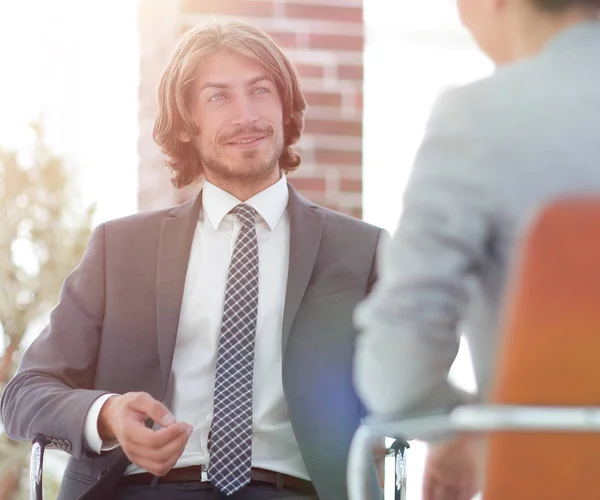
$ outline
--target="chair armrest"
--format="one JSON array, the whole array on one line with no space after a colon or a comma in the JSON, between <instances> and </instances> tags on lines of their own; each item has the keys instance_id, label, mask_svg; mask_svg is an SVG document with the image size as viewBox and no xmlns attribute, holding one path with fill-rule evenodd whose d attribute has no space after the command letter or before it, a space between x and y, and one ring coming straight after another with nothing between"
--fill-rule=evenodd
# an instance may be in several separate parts
<instances>
[{"instance_id":1,"label":"chair armrest","mask_svg":"<svg viewBox=\"0 0 600 500\"><path fill-rule=\"evenodd\" d=\"M33 439L30 460L30 500L43 500L43 466L44 452L49 440L43 434L39 434Z\"/></svg>"},{"instance_id":2,"label":"chair armrest","mask_svg":"<svg viewBox=\"0 0 600 500\"><path fill-rule=\"evenodd\" d=\"M428 416L400 421L380 421L368 420L358 428L351 445L348 462L348 492L350 500L368 500L366 479L369 469L369 452L372 442L382 436L416 439L430 439L460 432L516 431L533 432L537 431L600 432L600 408L590 407L548 407L505 405L464 405L456 408L448 414Z\"/></svg>"},{"instance_id":3,"label":"chair armrest","mask_svg":"<svg viewBox=\"0 0 600 500\"><path fill-rule=\"evenodd\" d=\"M407 461L406 450L411 447L408 442L403 439L396 439L392 444L389 449L393 452L394 460L395 477L394 478L394 500L406 500L407 494Z\"/></svg>"}]
</instances>

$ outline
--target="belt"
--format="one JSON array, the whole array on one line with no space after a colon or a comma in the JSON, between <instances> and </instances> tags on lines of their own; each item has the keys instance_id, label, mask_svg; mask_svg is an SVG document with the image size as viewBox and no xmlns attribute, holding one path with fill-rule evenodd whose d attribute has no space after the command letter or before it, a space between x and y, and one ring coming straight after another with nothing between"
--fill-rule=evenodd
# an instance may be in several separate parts
<instances>
[{"instance_id":1,"label":"belt","mask_svg":"<svg viewBox=\"0 0 600 500\"><path fill-rule=\"evenodd\" d=\"M256 468L251 468L251 481L254 483L264 483L276 486L278 490L286 488L309 494L317 494L312 482L285 474L264 469ZM202 482L202 477L203 467L199 465L172 469L164 476L158 478L158 484L163 483L184 482L188 483L195 482ZM156 477L148 472L128 475L121 477L120 486L149 485ZM212 483L205 481L208 487L212 488Z\"/></svg>"}]
</instances>

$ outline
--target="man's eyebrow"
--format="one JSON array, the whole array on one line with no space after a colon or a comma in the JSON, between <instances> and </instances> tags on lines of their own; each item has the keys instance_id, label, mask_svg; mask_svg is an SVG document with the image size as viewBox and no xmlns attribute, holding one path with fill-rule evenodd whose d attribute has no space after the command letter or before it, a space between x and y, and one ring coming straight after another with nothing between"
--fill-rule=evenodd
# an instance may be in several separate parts
<instances>
[{"instance_id":1,"label":"man's eyebrow","mask_svg":"<svg viewBox=\"0 0 600 500\"><path fill-rule=\"evenodd\" d=\"M250 86L262 81L267 81L272 82L272 79L266 75L261 75L254 78L253 78L246 83L247 86Z\"/></svg>"},{"instance_id":2,"label":"man's eyebrow","mask_svg":"<svg viewBox=\"0 0 600 500\"><path fill-rule=\"evenodd\" d=\"M209 88L213 88L224 89L231 88L231 85L230 85L226 83L214 82L209 81L207 82L206 82L201 86L200 91L201 92Z\"/></svg>"},{"instance_id":3,"label":"man's eyebrow","mask_svg":"<svg viewBox=\"0 0 600 500\"><path fill-rule=\"evenodd\" d=\"M222 82L211 81L207 81L201 86L200 91L201 92L209 88L224 89L228 89L232 87L232 85L228 83ZM262 81L267 81L272 82L272 79L265 75L259 75L247 81L245 85L250 86Z\"/></svg>"}]
</instances>

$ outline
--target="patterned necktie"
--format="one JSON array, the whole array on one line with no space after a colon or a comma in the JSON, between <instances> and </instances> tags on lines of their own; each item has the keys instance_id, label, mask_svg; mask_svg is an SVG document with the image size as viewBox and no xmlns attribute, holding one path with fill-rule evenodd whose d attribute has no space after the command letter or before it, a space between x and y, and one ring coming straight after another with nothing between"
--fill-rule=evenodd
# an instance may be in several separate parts
<instances>
[{"instance_id":1,"label":"patterned necktie","mask_svg":"<svg viewBox=\"0 0 600 500\"><path fill-rule=\"evenodd\" d=\"M254 346L257 317L258 295L258 249L255 225L255 209L241 203L232 210L242 224L231 259L226 289L217 360L214 394L214 406L210 440L210 461L208 472L211 482L226 495L230 495L242 488L250 482L252 450L252 401Z\"/></svg>"}]
</instances>

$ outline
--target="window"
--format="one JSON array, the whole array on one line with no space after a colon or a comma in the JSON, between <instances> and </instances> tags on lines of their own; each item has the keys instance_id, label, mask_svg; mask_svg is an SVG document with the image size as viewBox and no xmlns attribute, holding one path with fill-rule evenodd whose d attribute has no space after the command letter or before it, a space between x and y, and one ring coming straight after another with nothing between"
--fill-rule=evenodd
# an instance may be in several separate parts
<instances>
[{"instance_id":1,"label":"window","mask_svg":"<svg viewBox=\"0 0 600 500\"><path fill-rule=\"evenodd\" d=\"M365 96L363 155L364 219L393 233L402 210L402 196L423 131L435 100L448 87L467 83L490 74L493 65L479 50L459 22L453 1L421 0L417 2L391 2L384 0L365 0L364 10L366 35L364 92ZM421 482L426 448L422 443L414 443L408 455L408 500L421 499ZM464 342L451 372L452 380L467 390L474 390L475 384L467 346ZM386 482L386 499L393 498L393 480ZM385 465L388 479L394 475L393 462Z\"/></svg>"}]
</instances>

